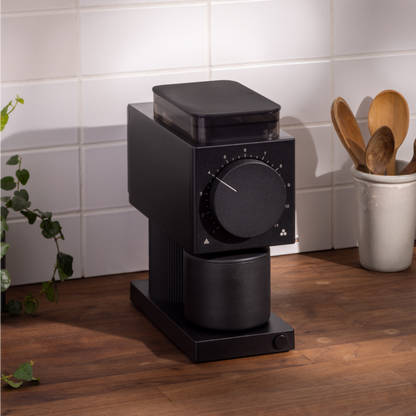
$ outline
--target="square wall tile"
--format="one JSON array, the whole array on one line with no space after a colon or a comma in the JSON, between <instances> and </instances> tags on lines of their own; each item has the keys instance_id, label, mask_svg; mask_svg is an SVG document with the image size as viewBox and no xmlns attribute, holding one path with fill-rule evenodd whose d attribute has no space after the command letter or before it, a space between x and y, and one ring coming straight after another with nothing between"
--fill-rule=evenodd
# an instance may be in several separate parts
<instances>
[{"instance_id":1,"label":"square wall tile","mask_svg":"<svg viewBox=\"0 0 416 416\"><path fill-rule=\"evenodd\" d=\"M294 0L290 1L274 0L275 1L225 2L211 3L211 61L213 65L223 65L256 62L265 62L286 59L299 59L328 57L330 53L330 2L326 0Z\"/></svg>"},{"instance_id":2,"label":"square wall tile","mask_svg":"<svg viewBox=\"0 0 416 416\"><path fill-rule=\"evenodd\" d=\"M416 53L408 55L377 57L353 59L336 59L334 67L335 75L335 96L341 96L347 101L353 112L359 118L368 116L368 110L374 97L383 90L390 89L395 90L402 94L407 100L411 114L416 112L416 88L414 88L414 75L416 72Z\"/></svg>"},{"instance_id":3,"label":"square wall tile","mask_svg":"<svg viewBox=\"0 0 416 416\"><path fill-rule=\"evenodd\" d=\"M207 65L207 11L205 5L175 6L104 10L90 10L81 12L81 47L82 75L117 73L174 68L189 68Z\"/></svg>"},{"instance_id":4,"label":"square wall tile","mask_svg":"<svg viewBox=\"0 0 416 416\"><path fill-rule=\"evenodd\" d=\"M299 237L299 242L291 245L279 246L275 246L271 247L271 255L281 255L294 253L315 251L322 250L328 250L332 248L331 237L331 189L322 189L320 190L304 190L296 192L296 233Z\"/></svg>"},{"instance_id":5,"label":"square wall tile","mask_svg":"<svg viewBox=\"0 0 416 416\"><path fill-rule=\"evenodd\" d=\"M331 126L323 126L321 127L300 127L286 128L285 131L295 137L295 179L296 189L324 186L330 186L331 182Z\"/></svg>"},{"instance_id":6,"label":"square wall tile","mask_svg":"<svg viewBox=\"0 0 416 416\"><path fill-rule=\"evenodd\" d=\"M335 54L340 55L360 53L368 53L412 50L416 49L416 27L414 20L416 13L416 3L412 0L368 0L364 1L358 0L336 0L334 4L334 34Z\"/></svg>"},{"instance_id":7,"label":"square wall tile","mask_svg":"<svg viewBox=\"0 0 416 416\"><path fill-rule=\"evenodd\" d=\"M10 247L6 255L6 268L10 273L12 285L19 285L50 281L53 274L57 251L54 239L47 239L42 237L39 220L30 226L26 220L20 221L9 222L9 230L6 235L6 240ZM58 244L62 252L70 255L74 258L73 263L73 276L70 278L77 278L82 277L81 268L81 250L80 215L59 217L59 215L51 218L60 222L65 240L59 240ZM55 276L59 281L59 275Z\"/></svg>"},{"instance_id":8,"label":"square wall tile","mask_svg":"<svg viewBox=\"0 0 416 416\"><path fill-rule=\"evenodd\" d=\"M127 139L127 104L146 102L153 102L153 95L152 88L157 85L191 82L204 81L208 80L208 70L203 71L170 73L166 74L146 75L134 77L112 78L104 79L84 80L82 85L83 97L83 138L85 143L93 143Z\"/></svg>"},{"instance_id":9,"label":"square wall tile","mask_svg":"<svg viewBox=\"0 0 416 416\"><path fill-rule=\"evenodd\" d=\"M1 44L2 54L1 65L2 81L30 80L37 79L75 76L77 63L76 48L77 37L76 32L76 13L70 11L55 14L10 16L3 15L1 21Z\"/></svg>"},{"instance_id":10,"label":"square wall tile","mask_svg":"<svg viewBox=\"0 0 416 416\"><path fill-rule=\"evenodd\" d=\"M355 202L355 189L353 185L348 187L339 188L334 190L334 248L339 249L353 247L357 247L356 213Z\"/></svg>"},{"instance_id":11,"label":"square wall tile","mask_svg":"<svg viewBox=\"0 0 416 416\"><path fill-rule=\"evenodd\" d=\"M80 209L79 151L77 149L67 149L63 150L47 150L28 152L18 152L22 159L21 168L29 171L30 175L29 182L22 188L26 189L29 195L29 200L32 202L31 209L39 209L42 211L49 211L55 214L76 211ZM2 176L14 176L18 166L11 166L5 165L6 161L14 154L12 152L7 154L2 154L1 161L2 165ZM21 214L11 210L9 214L10 218L22 218ZM14 191L7 192L2 190L2 196L11 195L12 197Z\"/></svg>"},{"instance_id":12,"label":"square wall tile","mask_svg":"<svg viewBox=\"0 0 416 416\"><path fill-rule=\"evenodd\" d=\"M86 266L85 277L88 277L121 273L125 273L148 270L148 219L136 210L130 209L129 210L96 214L85 214L86 243Z\"/></svg>"},{"instance_id":13,"label":"square wall tile","mask_svg":"<svg viewBox=\"0 0 416 416\"><path fill-rule=\"evenodd\" d=\"M49 9L53 9L74 8L76 5L76 0L35 0L37 1L29 0L1 0L1 11L4 12L32 11L36 11Z\"/></svg>"},{"instance_id":14,"label":"square wall tile","mask_svg":"<svg viewBox=\"0 0 416 416\"><path fill-rule=\"evenodd\" d=\"M2 87L2 108L18 95L26 101L23 105L19 104L10 116L9 121L2 133L1 146L3 152L31 148L78 144L78 81L68 81L66 82L59 82L28 84L18 84Z\"/></svg>"},{"instance_id":15,"label":"square wall tile","mask_svg":"<svg viewBox=\"0 0 416 416\"><path fill-rule=\"evenodd\" d=\"M84 202L86 210L112 208L129 206L127 178L127 143L125 142L119 144L103 146L92 146L83 149L84 191L85 197Z\"/></svg>"},{"instance_id":16,"label":"square wall tile","mask_svg":"<svg viewBox=\"0 0 416 416\"><path fill-rule=\"evenodd\" d=\"M329 60L321 62L269 65L241 68L212 69L212 79L230 79L237 81L281 105L280 119L281 126L295 124L314 122L330 121L330 113L331 99L330 88L331 66Z\"/></svg>"}]
</instances>

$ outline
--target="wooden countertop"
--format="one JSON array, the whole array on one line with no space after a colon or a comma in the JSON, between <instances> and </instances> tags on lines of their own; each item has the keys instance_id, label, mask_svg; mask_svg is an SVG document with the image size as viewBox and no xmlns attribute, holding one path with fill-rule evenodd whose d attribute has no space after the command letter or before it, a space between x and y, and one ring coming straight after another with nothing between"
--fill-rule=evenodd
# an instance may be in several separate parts
<instances>
[{"instance_id":1,"label":"wooden countertop","mask_svg":"<svg viewBox=\"0 0 416 416\"><path fill-rule=\"evenodd\" d=\"M2 374L12 374L22 362L34 361L34 376L42 378L39 383L26 383L20 389L13 389L3 382L1 392L2 415L76 416L83 415L147 415L151 416L222 415L309 415L330 416L371 415L408 416L416 414L416 251L415 247L412 266L404 272L385 274L367 271L360 267L357 249L350 249L291 255L272 258L272 310L295 329L296 349L291 352L199 364L194 364L129 302L129 281L148 278L146 272L67 281L59 285L60 299L57 306L43 298L36 318L22 314L16 319L2 313ZM40 291L40 284L10 288L6 298L22 299L29 291L34 295Z\"/></svg>"}]
</instances>

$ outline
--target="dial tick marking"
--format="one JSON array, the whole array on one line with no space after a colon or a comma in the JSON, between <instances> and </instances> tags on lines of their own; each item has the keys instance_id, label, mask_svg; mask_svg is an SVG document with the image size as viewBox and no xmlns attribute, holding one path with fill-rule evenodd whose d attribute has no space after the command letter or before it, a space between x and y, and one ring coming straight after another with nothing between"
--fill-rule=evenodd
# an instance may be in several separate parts
<instances>
[{"instance_id":1,"label":"dial tick marking","mask_svg":"<svg viewBox=\"0 0 416 416\"><path fill-rule=\"evenodd\" d=\"M237 193L237 190L236 189L232 187L228 184L222 180L220 179L216 176L212 174L212 176L226 186L232 190Z\"/></svg>"}]
</instances>

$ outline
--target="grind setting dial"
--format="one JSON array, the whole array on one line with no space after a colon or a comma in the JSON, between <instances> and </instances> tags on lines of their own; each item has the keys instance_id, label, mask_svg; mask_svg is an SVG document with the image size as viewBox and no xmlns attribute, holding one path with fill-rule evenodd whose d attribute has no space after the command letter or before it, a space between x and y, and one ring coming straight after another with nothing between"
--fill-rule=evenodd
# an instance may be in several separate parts
<instances>
[{"instance_id":1,"label":"grind setting dial","mask_svg":"<svg viewBox=\"0 0 416 416\"><path fill-rule=\"evenodd\" d=\"M285 208L286 200L286 192L285 185L279 174L268 164L260 160L247 158L232 162L218 172L213 181L209 194L209 206L216 221L229 233L240 238L252 238L260 235L271 229L277 223Z\"/></svg>"}]
</instances>

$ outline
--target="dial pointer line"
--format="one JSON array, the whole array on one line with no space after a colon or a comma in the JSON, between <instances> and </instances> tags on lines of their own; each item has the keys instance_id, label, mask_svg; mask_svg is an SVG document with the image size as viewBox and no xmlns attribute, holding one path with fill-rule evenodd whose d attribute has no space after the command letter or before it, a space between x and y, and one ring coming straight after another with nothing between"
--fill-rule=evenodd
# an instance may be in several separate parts
<instances>
[{"instance_id":1,"label":"dial pointer line","mask_svg":"<svg viewBox=\"0 0 416 416\"><path fill-rule=\"evenodd\" d=\"M237 193L237 190L236 189L232 187L228 184L220 179L214 175L212 173L212 176L226 186L232 190Z\"/></svg>"}]
</instances>

